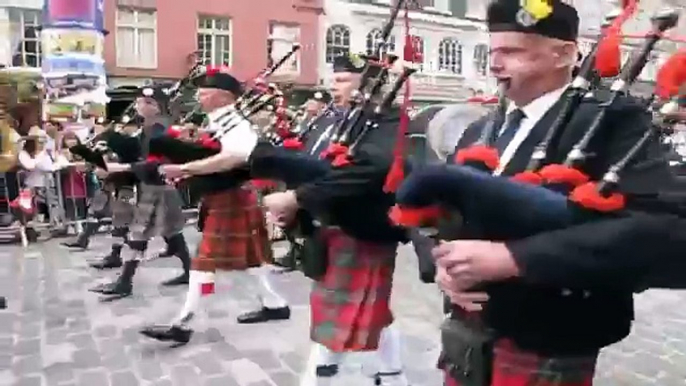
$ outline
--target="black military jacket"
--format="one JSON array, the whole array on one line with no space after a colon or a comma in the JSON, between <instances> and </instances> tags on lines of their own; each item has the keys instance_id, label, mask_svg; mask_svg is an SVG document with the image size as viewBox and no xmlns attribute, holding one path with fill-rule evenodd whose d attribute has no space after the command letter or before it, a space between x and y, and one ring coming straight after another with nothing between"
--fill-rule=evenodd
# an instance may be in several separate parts
<instances>
[{"instance_id":1,"label":"black military jacket","mask_svg":"<svg viewBox=\"0 0 686 386\"><path fill-rule=\"evenodd\" d=\"M522 271L522 277L515 280L488 284L486 289L491 297L483 312L484 321L500 336L512 339L523 348L545 354L590 354L629 335L633 316L633 292L650 268L649 256L665 255L670 236L665 227L666 222L675 221L667 216L652 216L639 211L622 218L580 225L572 228L544 233L520 240L513 240L506 243ZM621 159L649 128L650 118L643 105L630 98L623 98L609 109L602 131L593 138L588 150L592 155L581 168L595 180L599 180L612 164ZM660 157L657 141L650 145L622 177L621 189L629 198L629 208L640 209L653 206L659 191L659 186L670 179L664 162L646 162ZM567 127L553 142L547 163L557 163L563 161L571 149L583 136L600 108L597 99L586 99ZM503 175L512 175L525 170L535 146L542 139L559 112L559 101L538 122L505 169ZM470 125L458 144L458 150L475 141L489 118L485 117ZM485 240L489 235L478 235Z\"/></svg>"}]
</instances>

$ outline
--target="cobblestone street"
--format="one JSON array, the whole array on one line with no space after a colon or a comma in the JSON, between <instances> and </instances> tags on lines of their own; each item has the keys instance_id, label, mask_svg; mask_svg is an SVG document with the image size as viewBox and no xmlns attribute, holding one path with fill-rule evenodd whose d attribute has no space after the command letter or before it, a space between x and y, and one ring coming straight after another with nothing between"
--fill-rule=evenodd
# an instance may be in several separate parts
<instances>
[{"instance_id":1,"label":"cobblestone street","mask_svg":"<svg viewBox=\"0 0 686 386\"><path fill-rule=\"evenodd\" d=\"M138 332L139 327L149 322L166 322L176 315L184 299L186 287L166 289L157 284L180 270L176 259L161 259L144 264L135 278L135 296L112 303L100 303L96 294L86 291L95 284L114 277L116 272L101 273L87 267L88 259L103 255L109 248L109 238L99 235L93 240L90 251L70 253L55 240L33 245L25 251L14 245L0 245L0 294L8 297L9 309L0 312L0 386L20 385L25 386L127 386L144 385L167 386L295 386L308 352L308 280L297 273L276 275L276 284L291 303L292 316L290 321L248 326L238 325L235 320L237 314L258 306L253 295L254 278L244 273L218 275L217 294L204 303L204 310L195 321L196 333L189 345L174 348L145 339ZM637 321L631 338L604 352L600 364L598 386L686 385L686 293L651 291L638 296ZM403 355L408 377L412 386L441 386L440 375L433 369L438 351L438 326L441 321L441 299L435 286L420 283L417 277L416 260L411 248L403 247L399 258L393 302L398 324L404 335ZM366 355L359 355L343 366L341 375L331 385L373 385L365 374L373 373L373 362ZM193 248L198 239L196 231L188 229L186 233ZM156 239L153 250L163 245Z\"/></svg>"}]
</instances>

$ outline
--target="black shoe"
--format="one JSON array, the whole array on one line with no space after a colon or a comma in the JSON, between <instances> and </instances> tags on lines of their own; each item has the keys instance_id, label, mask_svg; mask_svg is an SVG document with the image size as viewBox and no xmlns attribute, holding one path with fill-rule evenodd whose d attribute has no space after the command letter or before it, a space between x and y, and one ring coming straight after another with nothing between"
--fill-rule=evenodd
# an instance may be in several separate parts
<instances>
[{"instance_id":1,"label":"black shoe","mask_svg":"<svg viewBox=\"0 0 686 386\"><path fill-rule=\"evenodd\" d=\"M139 331L142 335L163 342L172 342L184 344L189 342L193 334L193 330L189 328L175 325L154 325L145 327Z\"/></svg>"},{"instance_id":2,"label":"black shoe","mask_svg":"<svg viewBox=\"0 0 686 386\"><path fill-rule=\"evenodd\" d=\"M61 245L70 248L74 248L78 249L85 250L88 248L88 240L79 236L78 238L72 241L70 241L62 242Z\"/></svg>"},{"instance_id":3,"label":"black shoe","mask_svg":"<svg viewBox=\"0 0 686 386\"><path fill-rule=\"evenodd\" d=\"M90 237L96 233L99 226L99 222L86 222L82 231L75 240L61 243L62 245L70 248L78 248L84 250L88 248Z\"/></svg>"},{"instance_id":4,"label":"black shoe","mask_svg":"<svg viewBox=\"0 0 686 386\"><path fill-rule=\"evenodd\" d=\"M339 366L336 364L332 364L330 365L318 365L316 368L316 375L317 377L328 378L333 377L338 374L339 370Z\"/></svg>"},{"instance_id":5,"label":"black shoe","mask_svg":"<svg viewBox=\"0 0 686 386\"><path fill-rule=\"evenodd\" d=\"M120 295L127 296L132 294L132 285L129 283L123 283L119 278L115 281L110 283L105 283L89 289L90 292L94 292L99 293L106 295Z\"/></svg>"},{"instance_id":6,"label":"black shoe","mask_svg":"<svg viewBox=\"0 0 686 386\"><path fill-rule=\"evenodd\" d=\"M288 320L290 317L290 309L287 305L286 307L274 308L274 309L263 307L259 310L248 312L241 315L236 319L239 324L249 324L260 323L275 320Z\"/></svg>"},{"instance_id":7,"label":"black shoe","mask_svg":"<svg viewBox=\"0 0 686 386\"><path fill-rule=\"evenodd\" d=\"M3 296L4 297L0 297L0 309L6 309L7 307L7 299Z\"/></svg>"},{"instance_id":8,"label":"black shoe","mask_svg":"<svg viewBox=\"0 0 686 386\"><path fill-rule=\"evenodd\" d=\"M402 375L404 373L401 371L397 371L395 372L384 372L386 373L380 372L376 373L373 377L375 386L381 386L385 383L383 381L384 377L397 377ZM405 379L402 383L398 381L397 381L392 384L402 384L407 385L407 381Z\"/></svg>"},{"instance_id":9,"label":"black shoe","mask_svg":"<svg viewBox=\"0 0 686 386\"><path fill-rule=\"evenodd\" d=\"M94 288L90 289L90 291L99 293L110 296L101 299L102 302L115 300L130 296L133 288L132 280L139 262L134 260L132 261L127 261L124 265L121 275L117 279L117 280L111 283L98 286Z\"/></svg>"},{"instance_id":10,"label":"black shoe","mask_svg":"<svg viewBox=\"0 0 686 386\"><path fill-rule=\"evenodd\" d=\"M189 283L189 275L188 273L184 273L182 274L169 280L162 282L161 285L165 286L169 286L188 285Z\"/></svg>"},{"instance_id":11,"label":"black shoe","mask_svg":"<svg viewBox=\"0 0 686 386\"><path fill-rule=\"evenodd\" d=\"M122 245L113 245L110 253L104 257L98 262L92 263L89 265L93 268L101 270L117 268L122 267L123 263L121 257Z\"/></svg>"}]
</instances>

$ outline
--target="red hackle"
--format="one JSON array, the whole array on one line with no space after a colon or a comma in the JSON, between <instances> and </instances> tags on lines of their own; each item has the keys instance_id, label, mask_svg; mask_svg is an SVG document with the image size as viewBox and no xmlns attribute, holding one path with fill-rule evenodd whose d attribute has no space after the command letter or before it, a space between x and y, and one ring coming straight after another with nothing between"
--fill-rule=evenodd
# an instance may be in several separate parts
<instances>
[{"instance_id":1,"label":"red hackle","mask_svg":"<svg viewBox=\"0 0 686 386\"><path fill-rule=\"evenodd\" d=\"M511 180L518 182L530 184L535 185L542 185L543 181L544 181L540 174L536 172L529 171L525 171L517 174L512 177L511 176Z\"/></svg>"},{"instance_id":2,"label":"red hackle","mask_svg":"<svg viewBox=\"0 0 686 386\"><path fill-rule=\"evenodd\" d=\"M473 162L478 162L482 163L491 170L495 170L499 164L499 155L497 149L483 145L475 145L458 151L455 157L455 162L458 164L467 164Z\"/></svg>"},{"instance_id":3,"label":"red hackle","mask_svg":"<svg viewBox=\"0 0 686 386\"><path fill-rule=\"evenodd\" d=\"M571 201L577 203L585 208L605 213L618 211L624 208L626 204L625 196L616 192L607 197L603 196L599 191L597 183L593 182L589 182L575 188L571 193L569 197Z\"/></svg>"},{"instance_id":4,"label":"red hackle","mask_svg":"<svg viewBox=\"0 0 686 386\"><path fill-rule=\"evenodd\" d=\"M253 179L255 180L251 180L251 184L253 187L259 191L263 191L269 189L273 189L277 187L278 187L278 183L274 181L270 180L258 179Z\"/></svg>"},{"instance_id":5,"label":"red hackle","mask_svg":"<svg viewBox=\"0 0 686 386\"><path fill-rule=\"evenodd\" d=\"M662 66L659 70L656 79L656 87L655 94L663 100L671 99L679 94L681 87L686 81L686 49L682 49L670 57Z\"/></svg>"},{"instance_id":6,"label":"red hackle","mask_svg":"<svg viewBox=\"0 0 686 386\"><path fill-rule=\"evenodd\" d=\"M437 206L433 206L421 208L415 208L403 207L399 205L394 205L389 212L389 218L394 224L405 227L419 227L429 225L435 223L443 214L443 210Z\"/></svg>"},{"instance_id":7,"label":"red hackle","mask_svg":"<svg viewBox=\"0 0 686 386\"><path fill-rule=\"evenodd\" d=\"M213 76L219 73L230 73L230 67L229 67L225 65L221 65L215 66L210 65L206 66L205 74L208 76Z\"/></svg>"}]
</instances>

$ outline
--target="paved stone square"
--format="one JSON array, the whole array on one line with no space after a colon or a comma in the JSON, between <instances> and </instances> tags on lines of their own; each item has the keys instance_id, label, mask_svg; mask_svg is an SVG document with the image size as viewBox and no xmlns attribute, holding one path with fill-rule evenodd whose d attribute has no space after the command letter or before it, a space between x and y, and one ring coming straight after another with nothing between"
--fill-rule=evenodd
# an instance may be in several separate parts
<instances>
[{"instance_id":1,"label":"paved stone square","mask_svg":"<svg viewBox=\"0 0 686 386\"><path fill-rule=\"evenodd\" d=\"M133 386L138 385L171 386L295 386L308 353L308 295L310 283L297 272L275 276L276 286L292 304L292 318L288 321L249 326L237 325L235 316L258 305L253 295L254 278L244 273L219 274L216 294L203 302L204 310L195 321L196 333L190 345L174 348L143 338L138 332L139 327L149 322L166 322L175 316L184 300L186 287L169 289L160 287L159 282L178 273L179 265L175 258L155 260L144 264L135 279L135 296L112 303L99 303L97 295L86 290L94 284L115 277L117 272L98 272L87 267L88 260L104 254L110 248L107 236L96 236L89 251L70 253L55 240L32 245L26 250L14 245L0 245L0 295L8 296L9 308L0 312L0 386ZM650 291L637 297L637 319L632 337L602 353L597 384L603 386L686 386L686 294L682 292ZM416 259L411 247L403 247L398 261L393 305L404 340L403 354L407 374L413 386L441 386L440 374L433 368L438 351L438 327L441 321L441 299L435 286L420 283L417 277ZM343 366L342 373L334 382L322 382L322 385L373 385L367 374L374 373L373 355L358 355ZM186 233L192 248L200 237L190 227ZM276 245L277 253L284 252L284 245ZM163 244L156 240L153 247L160 248Z\"/></svg>"}]
</instances>

